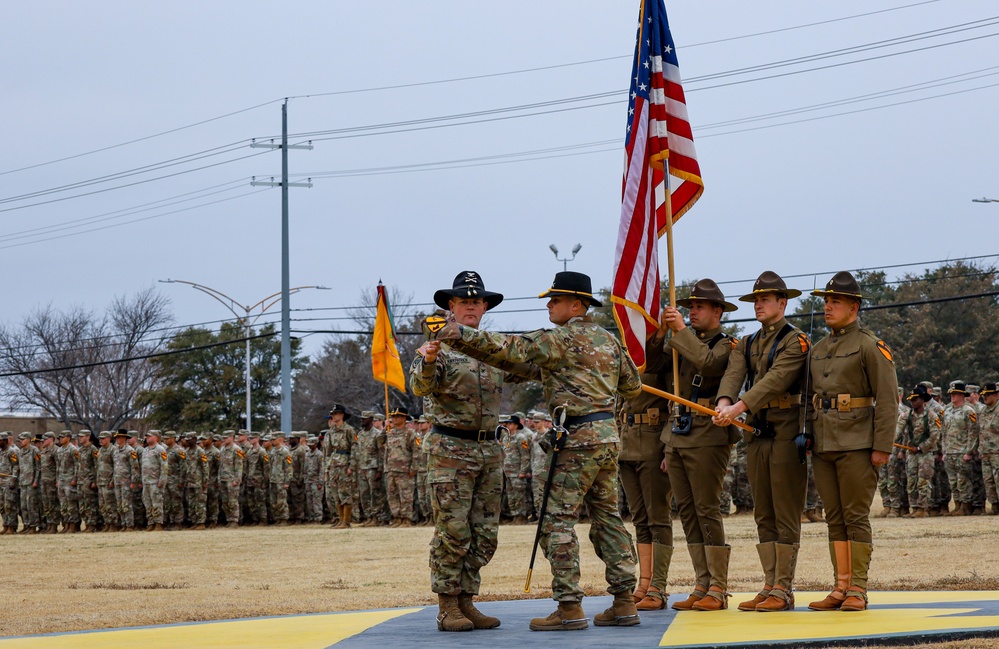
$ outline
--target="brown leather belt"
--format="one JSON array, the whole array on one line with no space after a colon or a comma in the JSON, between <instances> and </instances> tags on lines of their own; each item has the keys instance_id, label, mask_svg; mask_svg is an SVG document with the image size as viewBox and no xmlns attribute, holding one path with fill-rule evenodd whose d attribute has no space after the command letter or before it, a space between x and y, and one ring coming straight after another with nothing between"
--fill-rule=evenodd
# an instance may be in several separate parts
<instances>
[{"instance_id":1,"label":"brown leather belt","mask_svg":"<svg viewBox=\"0 0 999 649\"><path fill-rule=\"evenodd\" d=\"M641 425L645 424L650 425L659 425L663 418L659 408L651 408L644 412L646 413L628 414L625 417L626 424L630 426L633 425Z\"/></svg>"},{"instance_id":2,"label":"brown leather belt","mask_svg":"<svg viewBox=\"0 0 999 649\"><path fill-rule=\"evenodd\" d=\"M821 409L825 411L832 409L836 409L840 412L848 412L852 410L867 407L872 407L876 404L874 397L854 397L848 394L840 394L835 397L820 397L817 394L813 396L813 406L817 409Z\"/></svg>"},{"instance_id":3,"label":"brown leather belt","mask_svg":"<svg viewBox=\"0 0 999 649\"><path fill-rule=\"evenodd\" d=\"M792 394L785 394L765 404L764 408L774 408L782 410L788 409L794 405L800 405L802 402L802 398L800 394L790 395Z\"/></svg>"}]
</instances>

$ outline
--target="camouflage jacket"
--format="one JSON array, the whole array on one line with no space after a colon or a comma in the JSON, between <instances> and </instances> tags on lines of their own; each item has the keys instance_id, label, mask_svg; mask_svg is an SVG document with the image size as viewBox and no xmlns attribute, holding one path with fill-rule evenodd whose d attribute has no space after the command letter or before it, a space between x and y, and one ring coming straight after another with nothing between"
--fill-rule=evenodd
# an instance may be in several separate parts
<instances>
[{"instance_id":1,"label":"camouflage jacket","mask_svg":"<svg viewBox=\"0 0 999 649\"><path fill-rule=\"evenodd\" d=\"M255 446L251 446L247 452L244 465L247 485L254 488L262 488L266 485L269 474L269 464L264 462L265 451L260 445Z\"/></svg>"},{"instance_id":2,"label":"camouflage jacket","mask_svg":"<svg viewBox=\"0 0 999 649\"><path fill-rule=\"evenodd\" d=\"M306 457L305 478L306 484L324 484L325 480L324 471L324 465L325 465L323 452L319 448L308 451Z\"/></svg>"},{"instance_id":3,"label":"camouflage jacket","mask_svg":"<svg viewBox=\"0 0 999 649\"><path fill-rule=\"evenodd\" d=\"M200 446L196 445L192 448L186 449L186 486L193 488L206 488L210 480L210 466L208 453Z\"/></svg>"},{"instance_id":4,"label":"camouflage jacket","mask_svg":"<svg viewBox=\"0 0 999 649\"><path fill-rule=\"evenodd\" d=\"M77 478L78 484L82 487L88 487L92 484L97 484L97 462L99 449L91 444L79 445L79 460L77 466Z\"/></svg>"},{"instance_id":5,"label":"camouflage jacket","mask_svg":"<svg viewBox=\"0 0 999 649\"><path fill-rule=\"evenodd\" d=\"M40 484L41 476L41 451L31 444L23 448L18 448L19 484L22 488L30 487L34 484Z\"/></svg>"},{"instance_id":6,"label":"camouflage jacket","mask_svg":"<svg viewBox=\"0 0 999 649\"><path fill-rule=\"evenodd\" d=\"M208 458L209 474L208 483L210 488L217 488L219 484L219 478L221 458L221 451L213 445L210 445L204 449Z\"/></svg>"},{"instance_id":7,"label":"camouflage jacket","mask_svg":"<svg viewBox=\"0 0 999 649\"><path fill-rule=\"evenodd\" d=\"M526 429L521 429L511 433L504 434L503 441L504 456L503 471L507 476L514 477L531 474L530 453L531 440L526 433Z\"/></svg>"},{"instance_id":8,"label":"camouflage jacket","mask_svg":"<svg viewBox=\"0 0 999 649\"><path fill-rule=\"evenodd\" d=\"M327 465L340 467L349 465L356 434L354 428L348 424L343 423L328 430L323 440L323 450Z\"/></svg>"},{"instance_id":9,"label":"camouflage jacket","mask_svg":"<svg viewBox=\"0 0 999 649\"><path fill-rule=\"evenodd\" d=\"M269 455L270 479L271 484L277 484L288 485L291 481L293 460L287 446L283 446L271 448Z\"/></svg>"},{"instance_id":10,"label":"camouflage jacket","mask_svg":"<svg viewBox=\"0 0 999 649\"><path fill-rule=\"evenodd\" d=\"M985 455L999 454L999 401L992 408L986 407L980 416L977 449L978 453Z\"/></svg>"},{"instance_id":11,"label":"camouflage jacket","mask_svg":"<svg viewBox=\"0 0 999 649\"><path fill-rule=\"evenodd\" d=\"M942 429L942 421L926 407L920 415L910 408L900 417L896 428L896 440L899 444L920 449L920 452L935 452L939 446Z\"/></svg>"},{"instance_id":12,"label":"camouflage jacket","mask_svg":"<svg viewBox=\"0 0 999 649\"><path fill-rule=\"evenodd\" d=\"M972 406L966 402L960 408L948 403L943 410L943 440L942 445L944 453L962 455L974 452L976 450L979 433L978 428L978 414Z\"/></svg>"},{"instance_id":13,"label":"camouflage jacket","mask_svg":"<svg viewBox=\"0 0 999 649\"><path fill-rule=\"evenodd\" d=\"M386 438L384 431L373 427L358 430L356 439L352 449L352 458L356 458L358 468L364 470L383 470L383 463L384 449Z\"/></svg>"},{"instance_id":14,"label":"camouflage jacket","mask_svg":"<svg viewBox=\"0 0 999 649\"><path fill-rule=\"evenodd\" d=\"M144 448L139 458L141 474L141 480L143 484L157 484L161 488L165 487L170 474L169 453L167 447L162 444L157 444L156 446Z\"/></svg>"},{"instance_id":15,"label":"camouflage jacket","mask_svg":"<svg viewBox=\"0 0 999 649\"><path fill-rule=\"evenodd\" d=\"M300 440L297 446L290 451L293 459L292 468L293 471L292 482L298 484L304 484L306 467L305 466L308 453L308 448L304 441Z\"/></svg>"},{"instance_id":16,"label":"camouflage jacket","mask_svg":"<svg viewBox=\"0 0 999 649\"><path fill-rule=\"evenodd\" d=\"M57 482L58 478L58 463L57 456L58 448L55 445L39 451L40 461L40 476L41 474L40 484L43 483L53 484Z\"/></svg>"},{"instance_id":17,"label":"camouflage jacket","mask_svg":"<svg viewBox=\"0 0 999 649\"><path fill-rule=\"evenodd\" d=\"M242 481L243 469L243 461L245 457L245 453L240 446L235 444L228 446L223 445L220 449L219 480L220 485L230 486L234 483L239 483Z\"/></svg>"},{"instance_id":18,"label":"camouflage jacket","mask_svg":"<svg viewBox=\"0 0 999 649\"><path fill-rule=\"evenodd\" d=\"M180 485L186 481L185 471L187 454L179 444L175 443L167 452L168 456L169 470L168 476L169 484L174 485Z\"/></svg>"},{"instance_id":19,"label":"camouflage jacket","mask_svg":"<svg viewBox=\"0 0 999 649\"><path fill-rule=\"evenodd\" d=\"M549 411L563 408L568 416L581 416L601 412L614 414L618 395L631 399L641 391L641 382L638 370L617 339L597 324L587 315L572 318L565 324L552 329L537 331L522 335L505 335L463 327L461 338L453 342L455 348L482 361L493 364L511 363L516 366L508 368L520 377L541 380ZM571 427L567 447L585 447L599 444L620 442L616 422L612 418Z\"/></svg>"},{"instance_id":20,"label":"camouflage jacket","mask_svg":"<svg viewBox=\"0 0 999 649\"><path fill-rule=\"evenodd\" d=\"M0 476L0 485L10 488L16 488L19 483L19 457L17 448L14 444L10 444L7 448L0 452L0 473L8 474L4 477Z\"/></svg>"},{"instance_id":21,"label":"camouflage jacket","mask_svg":"<svg viewBox=\"0 0 999 649\"><path fill-rule=\"evenodd\" d=\"M395 473L413 473L413 446L411 437L406 428L401 429L393 429L387 433L384 451L385 455L384 460L385 471Z\"/></svg>"},{"instance_id":22,"label":"camouflage jacket","mask_svg":"<svg viewBox=\"0 0 999 649\"><path fill-rule=\"evenodd\" d=\"M419 429L412 432L413 454L413 467L415 472L419 474L428 472L427 454L424 445L425 439L430 431L422 432Z\"/></svg>"},{"instance_id":23,"label":"camouflage jacket","mask_svg":"<svg viewBox=\"0 0 999 649\"><path fill-rule=\"evenodd\" d=\"M111 453L113 468L113 478L115 482L127 484L138 483L140 482L138 473L134 471L138 461L138 451L126 444L122 446L113 445Z\"/></svg>"},{"instance_id":24,"label":"camouflage jacket","mask_svg":"<svg viewBox=\"0 0 999 649\"><path fill-rule=\"evenodd\" d=\"M114 465L115 445L111 444L105 447L103 446L97 449L96 471L98 486L107 487L114 481Z\"/></svg>"},{"instance_id":25,"label":"camouflage jacket","mask_svg":"<svg viewBox=\"0 0 999 649\"><path fill-rule=\"evenodd\" d=\"M72 482L77 482L77 472L79 461L79 449L75 444L71 443L64 446L59 446L55 454L57 469L57 482L62 487L70 487ZM76 486L82 486L78 482Z\"/></svg>"}]
</instances>

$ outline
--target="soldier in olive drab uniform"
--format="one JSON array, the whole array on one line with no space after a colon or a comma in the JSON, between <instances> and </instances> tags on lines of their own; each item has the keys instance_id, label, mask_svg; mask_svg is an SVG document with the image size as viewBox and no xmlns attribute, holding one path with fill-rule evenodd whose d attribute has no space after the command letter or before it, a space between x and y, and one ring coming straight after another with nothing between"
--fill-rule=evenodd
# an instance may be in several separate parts
<instances>
[{"instance_id":1,"label":"soldier in olive drab uniform","mask_svg":"<svg viewBox=\"0 0 999 649\"><path fill-rule=\"evenodd\" d=\"M142 485L139 459L139 450L128 445L129 435L125 430L119 430L113 435L114 445L111 452L113 477L114 499L117 516L110 519L116 526L125 531L133 531L136 527L132 502L132 491L138 486L140 493Z\"/></svg>"},{"instance_id":2,"label":"soldier in olive drab uniform","mask_svg":"<svg viewBox=\"0 0 999 649\"><path fill-rule=\"evenodd\" d=\"M957 516L972 515L972 488L970 463L974 456L972 450L973 441L978 435L978 413L966 400L969 394L963 381L952 381L948 390L951 400L943 409L943 417L942 444L945 462L945 467L956 508L950 515Z\"/></svg>"},{"instance_id":3,"label":"soldier in olive drab uniform","mask_svg":"<svg viewBox=\"0 0 999 649\"><path fill-rule=\"evenodd\" d=\"M356 478L351 458L354 446L355 436L355 429L345 422L349 415L343 404L334 403L328 415L327 422L329 427L323 440L323 448L325 460L326 490L326 497L331 513L335 512L339 521L332 526L337 529L349 528L352 520L354 503L353 497ZM364 410L361 414L362 423L371 421L374 413Z\"/></svg>"},{"instance_id":4,"label":"soldier in olive drab uniform","mask_svg":"<svg viewBox=\"0 0 999 649\"><path fill-rule=\"evenodd\" d=\"M269 452L270 482L270 490L269 497L272 515L276 526L287 526L289 518L288 497L288 490L292 475L292 465L293 461L289 449L284 445L285 433L280 431L272 433L272 446Z\"/></svg>"},{"instance_id":5,"label":"soldier in olive drab uniform","mask_svg":"<svg viewBox=\"0 0 999 649\"><path fill-rule=\"evenodd\" d=\"M0 432L0 473L5 474L0 476L0 512L2 512L2 528L0 534L13 534L17 532L19 511L19 494L18 490L19 472L18 453L10 431Z\"/></svg>"},{"instance_id":6,"label":"soldier in olive drab uniform","mask_svg":"<svg viewBox=\"0 0 999 649\"><path fill-rule=\"evenodd\" d=\"M673 553L673 534L670 504L672 493L668 472L663 466L666 450L662 437L669 419L671 403L667 400L643 390L639 395L625 401L622 413L620 460L620 480L631 508L639 561L639 582L633 596L638 610L660 610L666 607L669 569ZM648 363L648 352L645 373L640 376L643 384L668 392L672 387L672 376L660 367L665 359L662 355L655 356L660 362ZM656 343L650 338L650 344L662 346L661 337Z\"/></svg>"},{"instance_id":7,"label":"soldier in olive drab uniform","mask_svg":"<svg viewBox=\"0 0 999 649\"><path fill-rule=\"evenodd\" d=\"M907 448L896 448L892 451L904 460L906 468L908 496L912 511L909 517L920 518L929 516L932 496L932 483L935 461L933 450L939 445L942 421L925 406L932 398L924 386L917 385L907 397L911 406L898 421L896 435L899 444Z\"/></svg>"},{"instance_id":8,"label":"soldier in olive drab uniform","mask_svg":"<svg viewBox=\"0 0 999 649\"><path fill-rule=\"evenodd\" d=\"M725 530L719 507L720 497L730 458L730 446L739 438L734 428L714 424L709 416L688 412L683 408L663 433L666 452L665 462L695 573L695 588L687 598L672 605L675 610L720 610L728 607L727 581L731 546L726 543ZM736 306L728 302L713 280L703 279L694 284L689 298L676 303L689 309L690 327L686 325L680 312L673 306L664 307L660 320L660 328L647 348L647 362L662 372L673 373L672 349L677 350L680 359L678 395L710 408L714 407L719 384L735 342L723 333L720 322L723 313L736 310ZM663 337L667 328L674 333L669 339Z\"/></svg>"},{"instance_id":9,"label":"soldier in olive drab uniform","mask_svg":"<svg viewBox=\"0 0 999 649\"><path fill-rule=\"evenodd\" d=\"M120 519L115 494L114 456L116 447L112 444L112 431L102 431L98 436L99 443L95 465L96 479L98 490L98 505L101 517L104 523L103 532L119 531ZM126 493L130 486L126 485Z\"/></svg>"},{"instance_id":10,"label":"soldier in olive drab uniform","mask_svg":"<svg viewBox=\"0 0 999 649\"><path fill-rule=\"evenodd\" d=\"M79 449L73 442L73 431L65 430L59 434L59 445L55 450L57 485L59 495L60 513L63 524L62 533L71 533L78 532L80 519L77 476L79 460Z\"/></svg>"},{"instance_id":11,"label":"soldier in olive drab uniform","mask_svg":"<svg viewBox=\"0 0 999 649\"><path fill-rule=\"evenodd\" d=\"M740 301L753 303L760 330L739 340L731 354L719 390L716 423L726 425L743 413L749 413L748 421L759 434L743 434L747 445L747 466L759 541L757 548L764 574L764 587L753 599L739 604L739 610L768 612L794 610L793 584L801 536L801 516L804 506L808 467L800 460L794 439L801 431L801 393L809 344L808 336L785 320L787 301L801 295L800 291L787 288L783 279L771 271L764 271L755 282L752 293L739 297Z\"/></svg>"},{"instance_id":12,"label":"soldier in olive drab uniform","mask_svg":"<svg viewBox=\"0 0 999 649\"><path fill-rule=\"evenodd\" d=\"M163 522L167 529L180 529L184 520L184 503L183 499L185 479L186 454L182 447L177 443L177 433L173 431L166 431L163 436L163 445L167 448L169 468L167 485L163 494Z\"/></svg>"},{"instance_id":13,"label":"soldier in olive drab uniform","mask_svg":"<svg viewBox=\"0 0 999 649\"><path fill-rule=\"evenodd\" d=\"M994 382L987 382L982 385L981 393L984 403L984 407L980 413L977 449L981 457L983 472L983 479L988 501L991 505L990 514L999 516L999 385Z\"/></svg>"},{"instance_id":14,"label":"soldier in olive drab uniform","mask_svg":"<svg viewBox=\"0 0 999 649\"><path fill-rule=\"evenodd\" d=\"M20 513L23 526L22 533L38 534L41 524L39 494L41 462L40 451L33 445L31 433L23 432L18 435L18 473L20 504Z\"/></svg>"},{"instance_id":15,"label":"soldier in olive drab uniform","mask_svg":"<svg viewBox=\"0 0 999 649\"><path fill-rule=\"evenodd\" d=\"M234 528L239 526L240 512L239 493L242 482L244 451L234 443L234 431L228 430L223 432L222 445L220 449L219 482L221 504L222 510L227 522L227 527ZM285 495L285 505L283 511L287 514L287 498ZM288 520L286 515L284 520Z\"/></svg>"},{"instance_id":16,"label":"soldier in olive drab uniform","mask_svg":"<svg viewBox=\"0 0 999 649\"><path fill-rule=\"evenodd\" d=\"M159 443L158 431L148 431L146 435L146 447L139 458L139 469L141 477L144 510L146 514L148 531L164 531L164 491L168 486L170 468L169 457L169 452L166 446Z\"/></svg>"},{"instance_id":17,"label":"soldier in olive drab uniform","mask_svg":"<svg viewBox=\"0 0 999 649\"><path fill-rule=\"evenodd\" d=\"M95 533L98 528L98 523L101 518L98 504L99 500L96 466L98 450L91 442L91 431L84 429L78 432L78 448L79 456L77 464L77 480L78 502L80 518L85 525L84 532Z\"/></svg>"},{"instance_id":18,"label":"soldier in olive drab uniform","mask_svg":"<svg viewBox=\"0 0 999 649\"><path fill-rule=\"evenodd\" d=\"M290 482L288 495L289 503L289 522L294 523L303 523L305 511L305 467L308 451L305 441L306 434L301 431L293 431L290 435L292 463L292 477Z\"/></svg>"},{"instance_id":19,"label":"soldier in olive drab uniform","mask_svg":"<svg viewBox=\"0 0 999 649\"><path fill-rule=\"evenodd\" d=\"M434 534L430 548L431 587L439 599L438 630L461 631L499 626L498 618L483 615L474 605L473 598L479 592L482 568L489 563L496 550L502 491L502 450L496 430L504 373L437 342L429 342L421 347L410 368L410 385L415 395L424 397L425 415L432 425L431 431L423 440L423 449L427 456L427 483L433 508ZM462 325L471 328L478 326L485 312L499 304L504 296L485 290L481 276L468 270L456 276L452 288L436 291L434 301L440 308L450 310Z\"/></svg>"},{"instance_id":20,"label":"soldier in olive drab uniform","mask_svg":"<svg viewBox=\"0 0 999 649\"><path fill-rule=\"evenodd\" d=\"M520 373L523 377L541 381L549 410L565 414L565 446L558 454L549 499L550 508L541 524L541 544L552 570L552 591L559 608L547 617L532 619L530 629L539 631L580 630L588 627L581 605L583 592L579 584L579 547L574 528L584 503L590 518L590 539L599 558L604 562L608 591L615 596L611 607L593 617L598 626L631 626L640 623L633 594L636 583L633 542L620 516L618 497L618 459L619 437L614 414L617 397L634 398L642 388L639 373L619 341L596 323L587 313L589 306L603 306L592 294L591 279L584 274L566 271L556 274L552 287L538 297L548 298L549 319L557 328L512 336L480 331L452 319L434 335L457 350L474 358Z\"/></svg>"},{"instance_id":21,"label":"soldier in olive drab uniform","mask_svg":"<svg viewBox=\"0 0 999 649\"><path fill-rule=\"evenodd\" d=\"M207 516L207 502L210 473L209 457L205 450L197 444L197 433L191 432L185 434L183 439L187 455L186 462L185 498L188 504L188 518L193 530L204 530Z\"/></svg>"},{"instance_id":22,"label":"soldier in olive drab uniform","mask_svg":"<svg viewBox=\"0 0 999 649\"><path fill-rule=\"evenodd\" d=\"M877 470L890 456L897 417L897 381L892 352L885 342L859 324L857 317L863 296L856 280L850 273L843 271L834 275L823 290L812 291L812 295L824 298L825 321L831 333L814 345L810 353L810 374L807 380L806 425L811 439L814 474L819 493L825 505L831 556L837 584L825 599L808 604L812 610L865 610L867 606L867 582L873 539L869 516L877 481Z\"/></svg>"}]
</instances>

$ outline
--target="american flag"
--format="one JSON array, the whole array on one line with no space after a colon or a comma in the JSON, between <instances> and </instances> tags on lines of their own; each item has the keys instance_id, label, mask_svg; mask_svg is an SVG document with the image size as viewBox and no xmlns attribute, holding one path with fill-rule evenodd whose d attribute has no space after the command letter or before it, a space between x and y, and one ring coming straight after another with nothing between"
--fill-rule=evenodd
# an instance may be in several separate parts
<instances>
[{"instance_id":1,"label":"american flag","mask_svg":"<svg viewBox=\"0 0 999 649\"><path fill-rule=\"evenodd\" d=\"M611 298L614 316L629 354L639 367L644 367L647 324L650 332L657 328L661 308L658 254L658 238L664 234L667 224L666 191L670 192L670 216L674 223L697 201L704 189L695 152L673 40L670 32L663 0L643 0L633 67L628 113L622 205ZM663 169L668 160L668 177Z\"/></svg>"}]
</instances>

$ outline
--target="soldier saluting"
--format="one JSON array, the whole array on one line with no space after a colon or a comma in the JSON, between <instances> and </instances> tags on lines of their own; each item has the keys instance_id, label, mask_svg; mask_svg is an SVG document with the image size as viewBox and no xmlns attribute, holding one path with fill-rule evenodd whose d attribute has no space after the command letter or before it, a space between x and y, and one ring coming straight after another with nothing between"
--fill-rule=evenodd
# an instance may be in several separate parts
<instances>
[{"instance_id":1,"label":"soldier saluting","mask_svg":"<svg viewBox=\"0 0 999 649\"><path fill-rule=\"evenodd\" d=\"M868 573L872 551L872 531L869 519L870 508L877 485L877 469L887 462L891 453L897 417L897 379L891 349L872 332L859 324L858 315L863 297L856 279L849 272L840 271L828 282L824 290L813 291L812 295L824 298L824 319L831 332L813 347L810 355L806 415L807 432L813 436L812 453L815 479L818 492L826 506L828 531L836 580L835 588L822 600L808 604L812 610L866 610Z\"/></svg>"}]
</instances>

